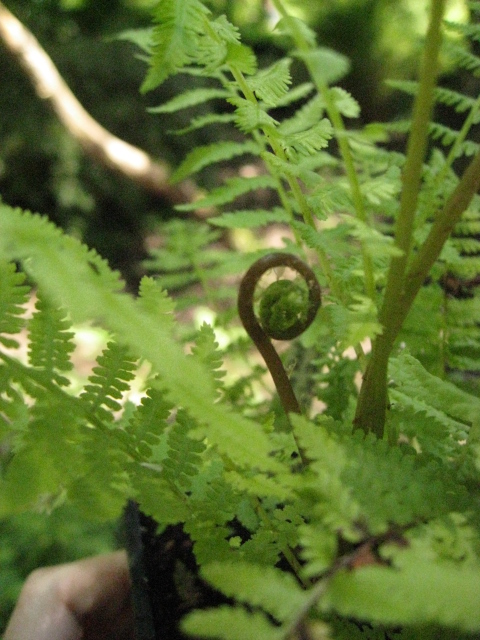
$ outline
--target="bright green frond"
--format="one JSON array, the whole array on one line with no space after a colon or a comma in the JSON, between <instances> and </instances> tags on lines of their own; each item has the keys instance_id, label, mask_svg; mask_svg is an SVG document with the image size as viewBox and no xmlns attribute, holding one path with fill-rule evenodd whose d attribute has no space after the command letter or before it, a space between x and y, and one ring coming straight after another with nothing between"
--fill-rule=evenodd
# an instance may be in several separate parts
<instances>
[{"instance_id":1,"label":"bright green frond","mask_svg":"<svg viewBox=\"0 0 480 640\"><path fill-rule=\"evenodd\" d=\"M171 113L207 102L213 99L226 98L230 96L231 92L223 89L207 88L199 88L186 91L157 107L149 108L149 111L156 114L161 113Z\"/></svg>"},{"instance_id":2,"label":"bright green frond","mask_svg":"<svg viewBox=\"0 0 480 640\"><path fill-rule=\"evenodd\" d=\"M195 48L198 33L202 33L204 29L204 22L210 11L198 0L163 0L156 5L154 12L154 19L156 23L151 36L151 43L152 53L149 70L142 86L142 91L146 92L157 87L165 81L169 76L178 72L186 65L192 62L196 58Z\"/></svg>"},{"instance_id":3,"label":"bright green frond","mask_svg":"<svg viewBox=\"0 0 480 640\"><path fill-rule=\"evenodd\" d=\"M258 145L252 141L241 142L223 141L196 148L189 153L173 174L171 178L172 182L178 182L212 164L223 161L246 154L254 154L258 153Z\"/></svg>"},{"instance_id":4,"label":"bright green frond","mask_svg":"<svg viewBox=\"0 0 480 640\"><path fill-rule=\"evenodd\" d=\"M128 357L127 349L111 341L98 359L97 364L89 378L89 384L86 385L81 398L89 407L89 411L92 415L97 416L102 420L109 421L113 420L112 412L120 410L122 394L129 389L129 382L135 378L136 362Z\"/></svg>"},{"instance_id":5,"label":"bright green frond","mask_svg":"<svg viewBox=\"0 0 480 640\"><path fill-rule=\"evenodd\" d=\"M69 371L74 367L69 357L75 347L73 340L74 334L69 330L71 326L67 319L64 311L53 306L39 296L36 306L36 311L29 323L29 358L31 365L44 371L51 380L55 380L59 385L68 385L70 381L59 373Z\"/></svg>"},{"instance_id":6,"label":"bright green frond","mask_svg":"<svg viewBox=\"0 0 480 640\"><path fill-rule=\"evenodd\" d=\"M227 228L254 228L264 226L275 222L282 223L288 223L292 217L282 209L276 208L272 210L240 210L231 212L227 212L209 219L209 223L215 226Z\"/></svg>"},{"instance_id":7,"label":"bright green frond","mask_svg":"<svg viewBox=\"0 0 480 640\"><path fill-rule=\"evenodd\" d=\"M258 189L275 188L276 182L271 176L266 175L249 178L238 177L227 179L223 185L210 191L206 197L200 200L184 205L176 206L179 211L189 211L195 209L222 205L233 201L238 197Z\"/></svg>"},{"instance_id":8,"label":"bright green frond","mask_svg":"<svg viewBox=\"0 0 480 640\"><path fill-rule=\"evenodd\" d=\"M17 271L14 263L10 263L0 259L0 343L9 348L14 348L18 346L18 342L14 338L8 337L8 334L12 335L18 333L24 325L24 321L21 317L25 311L23 305L27 302L30 290L29 286L23 284L25 280L25 275Z\"/></svg>"},{"instance_id":9,"label":"bright green frond","mask_svg":"<svg viewBox=\"0 0 480 640\"><path fill-rule=\"evenodd\" d=\"M248 79L248 84L260 100L264 102L269 106L277 106L278 102L284 98L288 92L288 88L291 83L291 77L290 72L291 60L287 58L279 61L268 68L260 71L254 76Z\"/></svg>"}]
</instances>

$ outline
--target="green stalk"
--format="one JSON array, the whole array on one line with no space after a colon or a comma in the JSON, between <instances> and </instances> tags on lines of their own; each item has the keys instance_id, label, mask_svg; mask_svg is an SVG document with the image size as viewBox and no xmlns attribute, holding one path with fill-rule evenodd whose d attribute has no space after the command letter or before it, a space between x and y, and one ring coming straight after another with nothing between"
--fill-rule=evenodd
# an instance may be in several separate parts
<instances>
[{"instance_id":1,"label":"green stalk","mask_svg":"<svg viewBox=\"0 0 480 640\"><path fill-rule=\"evenodd\" d=\"M429 25L420 69L419 88L414 105L411 131L407 146L407 156L402 178L403 186L398 217L395 229L395 245L403 252L400 256L392 258L388 274L383 304L379 314L379 320L383 327L383 333L374 340L371 358L366 370L357 406L354 425L367 433L372 431L379 437L383 438L387 403L387 379L388 361L396 338L410 307L410 303L405 298L405 275L412 247L415 216L421 184L422 170L428 142L428 131L434 104L434 93L438 72L438 59L442 36L441 29L446 0L431 0Z\"/></svg>"}]
</instances>

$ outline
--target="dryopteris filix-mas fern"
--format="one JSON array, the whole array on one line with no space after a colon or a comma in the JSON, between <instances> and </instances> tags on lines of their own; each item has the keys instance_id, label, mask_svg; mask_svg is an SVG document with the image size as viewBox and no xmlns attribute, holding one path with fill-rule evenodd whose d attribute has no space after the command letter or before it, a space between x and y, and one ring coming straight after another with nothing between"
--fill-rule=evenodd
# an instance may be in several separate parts
<instances>
[{"instance_id":1,"label":"dryopteris filix-mas fern","mask_svg":"<svg viewBox=\"0 0 480 640\"><path fill-rule=\"evenodd\" d=\"M360 113L356 100L335 84L349 71L346 58L316 44L314 33L277 0L278 32L291 43L289 56L260 71L253 50L241 43L239 31L223 16L217 17L199 0L162 0L155 9L149 46L143 32L139 39L150 60L143 90L149 90L179 73L195 79L197 85L152 111L165 114L224 99L227 108L191 118L180 133L217 125L235 124L231 137L191 151L173 175L177 181L229 160L248 161L248 169L208 190L203 200L180 207L186 213L198 208L209 213L208 223L182 218L166 225L167 238L148 264L161 272L157 278L143 278L137 300L123 292L121 280L102 259L40 217L0 203L0 436L2 441L0 515L31 508L51 508L66 499L90 516L115 518L132 498L163 527L181 523L193 542L202 577L231 600L231 604L189 614L182 627L195 636L228 640L314 638L468 638L480 631L480 524L478 515L480 452L480 400L452 381L479 372L478 242L480 155L467 135L477 118L478 101L436 87L445 2L432 0L420 82L399 87L416 96L406 156L382 146L392 125L357 129L344 123ZM227 369L252 354L248 340L239 333L234 302L239 275L269 252L265 246L241 255L218 247L219 230L261 229L271 222L282 226L288 236L278 254L308 257L322 288L323 305L309 330L291 346L291 381L301 403L286 419L258 365L245 375ZM85 321L102 323L111 338L82 391L70 392L68 379L75 326ZM278 279L271 288L271 279L254 286L253 310L265 314L277 331L305 313L295 309L303 294L301 281ZM216 315L213 328L205 325L196 331L178 331L173 303L164 289L174 292L180 309L208 301ZM446 42L447 51L465 68L477 69L468 41L478 36L478 26L448 25L464 38ZM458 133L430 121L435 100L466 113L465 125ZM138 406L121 401L139 365L146 360L151 365L144 398ZM311 80L294 86L292 60L304 62ZM463 176L456 176L453 161L462 154L474 155ZM19 355L15 335L26 330L30 346L26 360ZM32 282L39 301L31 318L22 311L30 292ZM279 291L281 301L256 302L260 291ZM268 192L267 205L245 207L245 198L258 199ZM446 147L426 152L429 133ZM363 372L360 394L354 381Z\"/></svg>"}]
</instances>

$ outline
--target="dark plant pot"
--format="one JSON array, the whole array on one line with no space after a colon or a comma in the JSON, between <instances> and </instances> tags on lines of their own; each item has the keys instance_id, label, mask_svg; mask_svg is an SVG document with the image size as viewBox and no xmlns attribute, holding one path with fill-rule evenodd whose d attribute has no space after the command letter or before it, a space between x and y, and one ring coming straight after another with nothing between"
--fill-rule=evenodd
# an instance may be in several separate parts
<instances>
[{"instance_id":1,"label":"dark plant pot","mask_svg":"<svg viewBox=\"0 0 480 640\"><path fill-rule=\"evenodd\" d=\"M162 533L157 534L157 523L151 518L142 513L134 501L129 501L125 509L124 518L125 544L128 554L132 584L132 594L135 619L136 640L193 640L180 632L179 622L190 610L209 607L228 602L224 595L213 589L199 577L198 568L193 551L193 544L181 525L167 526Z\"/></svg>"}]
</instances>

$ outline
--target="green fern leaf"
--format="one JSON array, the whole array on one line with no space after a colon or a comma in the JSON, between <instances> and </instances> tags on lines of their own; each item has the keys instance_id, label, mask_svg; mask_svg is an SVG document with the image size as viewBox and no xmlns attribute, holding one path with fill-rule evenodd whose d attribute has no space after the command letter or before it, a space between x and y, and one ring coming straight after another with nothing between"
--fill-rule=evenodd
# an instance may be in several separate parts
<instances>
[{"instance_id":1,"label":"green fern leaf","mask_svg":"<svg viewBox=\"0 0 480 640\"><path fill-rule=\"evenodd\" d=\"M278 105L278 102L286 96L291 81L290 68L292 60L285 58L258 72L253 77L249 78L247 82L249 86L259 99L267 105L273 107Z\"/></svg>"},{"instance_id":2,"label":"green fern leaf","mask_svg":"<svg viewBox=\"0 0 480 640\"><path fill-rule=\"evenodd\" d=\"M113 420L112 412L121 410L120 402L123 392L129 389L128 382L134 379L136 364L127 354L127 349L111 341L97 361L98 365L93 369L93 373L89 377L90 384L86 385L82 394L81 398L88 407L91 414L98 417L102 420L109 422Z\"/></svg>"},{"instance_id":3,"label":"green fern leaf","mask_svg":"<svg viewBox=\"0 0 480 640\"><path fill-rule=\"evenodd\" d=\"M304 105L298 109L292 117L284 120L278 128L282 135L289 135L303 131L312 127L318 123L324 115L325 110L325 106L323 98L317 95L312 98Z\"/></svg>"},{"instance_id":4,"label":"green fern leaf","mask_svg":"<svg viewBox=\"0 0 480 640\"><path fill-rule=\"evenodd\" d=\"M253 75L257 70L257 60L255 55L251 48L243 44L237 43L229 43L227 46L227 54L225 62L229 64L230 66L247 75Z\"/></svg>"},{"instance_id":5,"label":"green fern leaf","mask_svg":"<svg viewBox=\"0 0 480 640\"><path fill-rule=\"evenodd\" d=\"M168 450L166 458L162 461L163 471L163 476L174 485L184 490L189 490L193 476L198 473L200 466L200 457L205 449L204 443L194 440L188 436L189 432L195 425L191 418L185 412L181 411L177 415L176 421L169 433L167 441Z\"/></svg>"},{"instance_id":6,"label":"green fern leaf","mask_svg":"<svg viewBox=\"0 0 480 640\"><path fill-rule=\"evenodd\" d=\"M165 326L173 327L174 321L174 317L173 313L175 309L175 304L166 291L161 287L157 281L149 277L145 276L140 280L139 291L139 296L137 300L137 305L142 309L153 315L161 316L165 322Z\"/></svg>"},{"instance_id":7,"label":"green fern leaf","mask_svg":"<svg viewBox=\"0 0 480 640\"><path fill-rule=\"evenodd\" d=\"M307 130L285 136L282 141L284 145L287 156L295 161L300 156L309 156L328 146L329 141L333 135L333 129L329 120L325 118L314 126Z\"/></svg>"},{"instance_id":8,"label":"green fern leaf","mask_svg":"<svg viewBox=\"0 0 480 640\"><path fill-rule=\"evenodd\" d=\"M199 610L189 614L181 623L181 628L189 635L222 640L251 640L255 639L270 640L279 640L283 638L282 630L276 627L268 620L266 616L258 612L247 612L244 608L236 607L221 606L213 609Z\"/></svg>"},{"instance_id":9,"label":"green fern leaf","mask_svg":"<svg viewBox=\"0 0 480 640\"><path fill-rule=\"evenodd\" d=\"M218 395L223 387L221 380L225 375L225 371L221 370L223 362L218 351L218 343L216 342L214 330L209 324L203 323L196 337L195 343L192 349L192 353L193 357L198 358L205 366L213 377L213 383Z\"/></svg>"},{"instance_id":10,"label":"green fern leaf","mask_svg":"<svg viewBox=\"0 0 480 640\"><path fill-rule=\"evenodd\" d=\"M222 205L231 202L240 196L258 189L276 188L276 182L271 176L265 175L251 178L247 178L237 177L226 180L223 185L214 189L204 198L188 204L176 206L177 210L184 211L190 211L195 209Z\"/></svg>"},{"instance_id":11,"label":"green fern leaf","mask_svg":"<svg viewBox=\"0 0 480 640\"><path fill-rule=\"evenodd\" d=\"M241 142L224 141L196 148L189 153L173 174L171 178L173 183L178 182L212 164L246 154L251 154L256 155L259 151L258 145L252 141Z\"/></svg>"},{"instance_id":12,"label":"green fern leaf","mask_svg":"<svg viewBox=\"0 0 480 640\"><path fill-rule=\"evenodd\" d=\"M392 546L384 552L388 559L388 566L368 566L356 571L343 571L333 578L322 601L323 610L334 610L345 616L371 620L390 625L413 625L438 624L450 627L453 634L455 629L473 632L480 628L480 566L464 567L439 557L431 545L411 542L402 548Z\"/></svg>"},{"instance_id":13,"label":"green fern leaf","mask_svg":"<svg viewBox=\"0 0 480 640\"><path fill-rule=\"evenodd\" d=\"M476 421L480 412L480 400L458 388L453 384L428 373L417 360L405 353L397 358L392 358L390 371L395 383L403 393L417 399L428 400L431 407L468 425Z\"/></svg>"},{"instance_id":14,"label":"green fern leaf","mask_svg":"<svg viewBox=\"0 0 480 640\"><path fill-rule=\"evenodd\" d=\"M146 92L159 86L171 75L176 73L196 58L195 47L197 40L197 34L202 32L204 27L203 21L210 11L198 0L165 0L157 4L154 11L154 19L156 23L151 38L152 55L149 70L141 88L142 92Z\"/></svg>"},{"instance_id":15,"label":"green fern leaf","mask_svg":"<svg viewBox=\"0 0 480 640\"><path fill-rule=\"evenodd\" d=\"M465 47L448 42L445 47L446 51L451 57L453 64L470 72L476 75L480 72L480 57L465 48Z\"/></svg>"},{"instance_id":16,"label":"green fern leaf","mask_svg":"<svg viewBox=\"0 0 480 640\"><path fill-rule=\"evenodd\" d=\"M202 567L202 576L212 585L226 595L238 602L260 609L271 615L279 622L284 622L292 618L298 610L302 608L308 599L308 594L302 589L294 576L274 567L266 567L250 563L238 562L228 563L213 563Z\"/></svg>"},{"instance_id":17,"label":"green fern leaf","mask_svg":"<svg viewBox=\"0 0 480 640\"><path fill-rule=\"evenodd\" d=\"M160 389L150 388L138 407L132 419L126 427L126 431L133 442L138 453L145 459L150 459L152 455L152 447L158 445L162 436L164 436L168 425L168 419L174 408L173 404L168 400L165 392Z\"/></svg>"},{"instance_id":18,"label":"green fern leaf","mask_svg":"<svg viewBox=\"0 0 480 640\"><path fill-rule=\"evenodd\" d=\"M325 85L331 85L337 82L345 76L350 71L350 63L347 57L329 48L323 47L319 47L312 50L294 52L295 56L299 58L309 65L313 70L312 75L317 78L321 79Z\"/></svg>"},{"instance_id":19,"label":"green fern leaf","mask_svg":"<svg viewBox=\"0 0 480 640\"><path fill-rule=\"evenodd\" d=\"M290 215L281 208L275 208L272 210L240 210L231 212L227 212L209 219L208 222L212 225L224 228L254 228L264 226L273 223L288 223L291 219Z\"/></svg>"},{"instance_id":20,"label":"green fern leaf","mask_svg":"<svg viewBox=\"0 0 480 640\"><path fill-rule=\"evenodd\" d=\"M21 317L25 312L23 305L27 302L30 289L28 286L23 284L25 280L25 276L22 272L17 272L15 264L0 260L0 343L9 348L18 348L18 341L5 335L19 333L25 322Z\"/></svg>"},{"instance_id":21,"label":"green fern leaf","mask_svg":"<svg viewBox=\"0 0 480 640\"><path fill-rule=\"evenodd\" d=\"M243 98L237 97L231 97L228 101L236 107L235 112L235 125L244 133L249 133L255 130L264 128L269 129L274 129L278 123L275 119L268 115L261 104L252 102Z\"/></svg>"},{"instance_id":22,"label":"green fern leaf","mask_svg":"<svg viewBox=\"0 0 480 640\"><path fill-rule=\"evenodd\" d=\"M17 436L21 437L27 426L30 418L30 408L18 388L18 381L16 380L10 367L3 364L0 367L0 438L5 438L4 442L11 442L14 447Z\"/></svg>"},{"instance_id":23,"label":"green fern leaf","mask_svg":"<svg viewBox=\"0 0 480 640\"><path fill-rule=\"evenodd\" d=\"M343 116L351 118L357 118L360 114L360 105L349 92L340 87L333 87L330 91L334 102L338 110Z\"/></svg>"},{"instance_id":24,"label":"green fern leaf","mask_svg":"<svg viewBox=\"0 0 480 640\"><path fill-rule=\"evenodd\" d=\"M231 96L231 92L223 89L209 88L198 88L186 91L157 107L148 108L148 112L156 114L161 113L172 113L177 111L204 103L213 99L224 98Z\"/></svg>"},{"instance_id":25,"label":"green fern leaf","mask_svg":"<svg viewBox=\"0 0 480 640\"><path fill-rule=\"evenodd\" d=\"M72 325L67 321L63 310L53 307L45 300L40 295L36 305L36 310L29 324L29 359L32 366L40 368L47 374L49 379L54 381L61 386L68 386L70 381L58 373L69 371L74 367L69 357L75 347L73 341L74 333L68 330Z\"/></svg>"},{"instance_id":26,"label":"green fern leaf","mask_svg":"<svg viewBox=\"0 0 480 640\"><path fill-rule=\"evenodd\" d=\"M148 360L167 388L168 396L176 405L185 407L202 425L195 437L205 438L224 455L242 467L270 470L277 469L279 465L270 455L271 446L267 437L254 422L230 411L223 405L213 403L214 391L202 365L195 359L185 356L183 349L172 337L162 318L140 310L130 297L117 291L123 285L114 272L107 272L108 267L100 262L97 268L96 258L73 238L64 235L44 218L19 211L0 203L0 255L7 259L28 260L28 271L50 298L69 312L74 322L100 318L108 329L112 332L137 355ZM80 279L83 287L77 286Z\"/></svg>"},{"instance_id":27,"label":"green fern leaf","mask_svg":"<svg viewBox=\"0 0 480 640\"><path fill-rule=\"evenodd\" d=\"M302 100L305 98L313 91L314 87L313 83L307 82L298 85L290 89L283 97L278 99L276 104L276 108L288 106L297 101Z\"/></svg>"},{"instance_id":28,"label":"green fern leaf","mask_svg":"<svg viewBox=\"0 0 480 640\"><path fill-rule=\"evenodd\" d=\"M151 27L145 27L147 28L127 29L119 33L114 36L115 40L127 41L136 45L146 54L151 55L153 28Z\"/></svg>"},{"instance_id":29,"label":"green fern leaf","mask_svg":"<svg viewBox=\"0 0 480 640\"><path fill-rule=\"evenodd\" d=\"M176 135L183 135L210 125L230 123L234 122L235 118L234 114L226 113L228 114L220 114L212 113L193 118L188 126L181 129L178 129L172 132Z\"/></svg>"}]
</instances>

